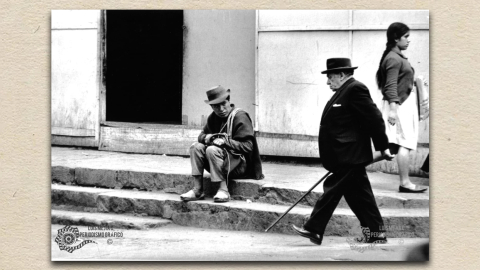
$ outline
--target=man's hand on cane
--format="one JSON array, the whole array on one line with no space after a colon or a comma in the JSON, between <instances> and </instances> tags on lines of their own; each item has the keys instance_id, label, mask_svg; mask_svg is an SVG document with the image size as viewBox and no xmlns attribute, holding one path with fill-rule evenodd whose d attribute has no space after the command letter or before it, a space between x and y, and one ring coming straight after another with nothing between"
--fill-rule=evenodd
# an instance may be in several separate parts
<instances>
[{"instance_id":1,"label":"man's hand on cane","mask_svg":"<svg viewBox=\"0 0 480 270\"><path fill-rule=\"evenodd\" d=\"M389 149L387 148L386 150L382 151L377 151L373 152L373 159L371 163L369 164L372 164L379 161L384 160L384 159L390 161L396 156L391 154Z\"/></svg>"},{"instance_id":2,"label":"man's hand on cane","mask_svg":"<svg viewBox=\"0 0 480 270\"><path fill-rule=\"evenodd\" d=\"M391 161L394 157L395 159L395 155L393 155L391 154L389 149L387 148L386 150L382 151L381 150L382 157L381 155L382 159L387 159L385 160Z\"/></svg>"}]
</instances>

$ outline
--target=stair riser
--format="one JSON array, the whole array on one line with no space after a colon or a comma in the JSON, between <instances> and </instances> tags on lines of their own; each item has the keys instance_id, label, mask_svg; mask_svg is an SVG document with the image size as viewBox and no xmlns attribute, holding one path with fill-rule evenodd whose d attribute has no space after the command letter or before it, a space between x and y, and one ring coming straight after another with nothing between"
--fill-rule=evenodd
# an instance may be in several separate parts
<instances>
[{"instance_id":1,"label":"stair riser","mask_svg":"<svg viewBox=\"0 0 480 270\"><path fill-rule=\"evenodd\" d=\"M82 226L108 227L118 229L133 229L142 230L162 227L168 225L168 223L162 224L157 224L153 223L149 224L148 223L144 224L130 224L122 222L102 222L97 220L89 219L73 219L69 217L65 216L51 216L51 224L69 225Z\"/></svg>"},{"instance_id":2,"label":"stair riser","mask_svg":"<svg viewBox=\"0 0 480 270\"><path fill-rule=\"evenodd\" d=\"M236 181L231 188L234 198L243 199L255 198L255 201L272 204L290 205L296 202L296 201L306 193L297 190L272 187L259 187L259 186L249 182ZM429 200L405 199L394 198L386 196L376 195L376 200L377 204L380 209L388 208L392 209L396 209L429 208ZM310 192L300 203L301 205L314 206L318 199L323 193L321 192ZM339 208L349 208L349 207L343 196L338 205Z\"/></svg>"},{"instance_id":3,"label":"stair riser","mask_svg":"<svg viewBox=\"0 0 480 270\"><path fill-rule=\"evenodd\" d=\"M74 206L72 207L64 205L52 204L51 219L51 224L71 225L93 227L106 227L116 229L134 229L143 230L162 227L173 223L171 220L155 217L147 217L143 215L120 215L109 213L99 213L97 209Z\"/></svg>"}]
</instances>

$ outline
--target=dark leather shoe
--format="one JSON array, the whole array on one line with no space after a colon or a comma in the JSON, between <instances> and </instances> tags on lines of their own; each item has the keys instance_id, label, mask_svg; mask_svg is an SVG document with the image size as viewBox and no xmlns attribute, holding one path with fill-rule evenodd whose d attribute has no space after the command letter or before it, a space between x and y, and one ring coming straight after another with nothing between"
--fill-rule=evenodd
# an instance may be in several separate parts
<instances>
[{"instance_id":1,"label":"dark leather shoe","mask_svg":"<svg viewBox=\"0 0 480 270\"><path fill-rule=\"evenodd\" d=\"M404 193L420 193L424 192L428 189L427 187L423 187L415 185L415 187L413 188L408 188L401 186L399 186L399 192Z\"/></svg>"},{"instance_id":2,"label":"dark leather shoe","mask_svg":"<svg viewBox=\"0 0 480 270\"><path fill-rule=\"evenodd\" d=\"M356 238L355 240L360 243L370 243L383 244L387 243L387 238L385 233L378 233L378 235L376 235L372 233L368 234L364 234L364 237L360 238Z\"/></svg>"},{"instance_id":3,"label":"dark leather shoe","mask_svg":"<svg viewBox=\"0 0 480 270\"><path fill-rule=\"evenodd\" d=\"M291 226L293 227L294 232L301 236L308 238L309 238L312 243L319 245L321 245L323 239L323 235L313 233L303 228L296 227L295 225Z\"/></svg>"}]
</instances>

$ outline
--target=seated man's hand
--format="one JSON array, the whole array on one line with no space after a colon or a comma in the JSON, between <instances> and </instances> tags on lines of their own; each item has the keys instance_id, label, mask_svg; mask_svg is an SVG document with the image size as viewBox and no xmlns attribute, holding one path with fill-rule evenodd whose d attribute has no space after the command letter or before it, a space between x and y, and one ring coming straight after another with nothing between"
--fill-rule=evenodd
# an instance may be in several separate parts
<instances>
[{"instance_id":1,"label":"seated man's hand","mask_svg":"<svg viewBox=\"0 0 480 270\"><path fill-rule=\"evenodd\" d=\"M210 142L210 140L213 135L214 134L207 134L204 140L205 144L207 144L207 146Z\"/></svg>"},{"instance_id":2,"label":"seated man's hand","mask_svg":"<svg viewBox=\"0 0 480 270\"><path fill-rule=\"evenodd\" d=\"M225 144L225 140L221 138L218 138L213 141L213 145L219 146L220 147L224 145Z\"/></svg>"}]
</instances>

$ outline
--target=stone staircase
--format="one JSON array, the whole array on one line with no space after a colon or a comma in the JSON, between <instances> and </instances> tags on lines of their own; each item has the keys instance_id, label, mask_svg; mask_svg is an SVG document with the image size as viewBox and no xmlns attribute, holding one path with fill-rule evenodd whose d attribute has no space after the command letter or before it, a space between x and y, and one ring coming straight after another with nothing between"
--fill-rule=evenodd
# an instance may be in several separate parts
<instances>
[{"instance_id":1,"label":"stone staircase","mask_svg":"<svg viewBox=\"0 0 480 270\"><path fill-rule=\"evenodd\" d=\"M208 173L204 177L207 199L203 201L183 202L179 199L180 194L192 188L192 179L189 158L119 153L69 148L52 147L52 223L85 225L96 224L142 229L166 225L171 222L179 225L206 228L234 230L263 231L283 213L294 202L327 172L321 167L263 163L265 180L230 180L229 187L233 200L226 203L214 203L212 199L217 187L211 184ZM398 193L398 176L372 172L369 176L389 237L402 238L429 238L429 194L408 194ZM361 234L359 223L343 198L326 228L325 236L353 236ZM320 185L278 223L270 232L293 234L291 224L302 226L311 212L314 204L323 191ZM428 178L414 178L415 183L428 185Z\"/></svg>"}]
</instances>

